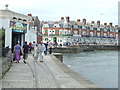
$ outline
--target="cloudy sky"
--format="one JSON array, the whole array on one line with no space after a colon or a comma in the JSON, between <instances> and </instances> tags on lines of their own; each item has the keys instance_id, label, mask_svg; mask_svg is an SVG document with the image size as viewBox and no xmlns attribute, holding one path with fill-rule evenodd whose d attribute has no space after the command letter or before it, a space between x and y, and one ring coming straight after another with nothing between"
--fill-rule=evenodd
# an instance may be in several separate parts
<instances>
[{"instance_id":1,"label":"cloudy sky","mask_svg":"<svg viewBox=\"0 0 120 90\"><path fill-rule=\"evenodd\" d=\"M118 24L118 4L119 0L0 0L0 9L4 9L5 8L5 4L9 4L9 8L10 10L24 14L32 13L32 15L37 16L39 16L39 19L42 21L49 21L51 20L56 21L60 20L60 17L70 16L70 20L74 20L86 18L87 20L87 22L91 22L93 19L96 23L97 20L100 20L102 24L105 22L110 23L108 22L113 22L113 26L114 25Z\"/></svg>"}]
</instances>

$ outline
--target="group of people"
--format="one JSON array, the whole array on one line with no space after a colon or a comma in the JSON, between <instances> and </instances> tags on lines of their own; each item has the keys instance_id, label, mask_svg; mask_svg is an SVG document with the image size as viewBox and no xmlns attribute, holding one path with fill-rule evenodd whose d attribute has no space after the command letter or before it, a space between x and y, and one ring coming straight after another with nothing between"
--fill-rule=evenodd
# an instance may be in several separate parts
<instances>
[{"instance_id":1,"label":"group of people","mask_svg":"<svg viewBox=\"0 0 120 90\"><path fill-rule=\"evenodd\" d=\"M25 64L28 57L28 54L29 52L33 54L34 60L40 60L38 61L43 62L43 56L46 55L47 55L48 49L48 41L47 43L43 43L42 41L37 44L35 42L31 43L31 41L28 45L26 41L22 47L18 44L20 43L16 43L16 45L14 47L13 55L13 59L17 61L18 64L21 59L21 54L23 57L23 61ZM50 53L51 55L51 52Z\"/></svg>"}]
</instances>

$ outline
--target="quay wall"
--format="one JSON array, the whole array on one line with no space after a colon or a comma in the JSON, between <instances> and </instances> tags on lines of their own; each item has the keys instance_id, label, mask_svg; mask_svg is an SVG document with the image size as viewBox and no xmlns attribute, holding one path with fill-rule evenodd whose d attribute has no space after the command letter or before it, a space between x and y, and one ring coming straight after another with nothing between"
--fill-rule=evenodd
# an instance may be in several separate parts
<instances>
[{"instance_id":1,"label":"quay wall","mask_svg":"<svg viewBox=\"0 0 120 90\"><path fill-rule=\"evenodd\" d=\"M66 73L76 80L77 81L82 85L83 85L88 88L100 88L102 90L102 88L98 86L83 76L75 72L68 67L63 63L62 63L60 59L62 59L57 57L56 58L56 54L59 56L63 56L63 54L57 53L59 54L56 53L51 54L50 56L55 63Z\"/></svg>"},{"instance_id":2,"label":"quay wall","mask_svg":"<svg viewBox=\"0 0 120 90\"><path fill-rule=\"evenodd\" d=\"M56 47L52 48L52 52L55 53L72 53L77 52L88 51L101 50L118 50L120 46L110 45L79 45L81 46L67 47Z\"/></svg>"}]
</instances>

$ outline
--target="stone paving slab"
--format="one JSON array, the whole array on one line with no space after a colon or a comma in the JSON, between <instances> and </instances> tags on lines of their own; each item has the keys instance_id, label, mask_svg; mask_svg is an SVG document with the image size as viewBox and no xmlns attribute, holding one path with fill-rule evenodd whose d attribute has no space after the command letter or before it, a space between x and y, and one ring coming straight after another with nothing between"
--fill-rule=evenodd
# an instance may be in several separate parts
<instances>
[{"instance_id":1,"label":"stone paving slab","mask_svg":"<svg viewBox=\"0 0 120 90\"><path fill-rule=\"evenodd\" d=\"M6 74L2 80L2 87L5 88L88 88L82 84L73 77L67 73L53 60L55 58L51 58L51 55L48 55L44 56L44 62L41 62L37 60L38 61L33 60L32 54L31 56L30 54L27 60L27 64L24 64L22 60L18 63L13 62L13 64L11 68ZM62 62L56 61L60 63Z\"/></svg>"}]
</instances>

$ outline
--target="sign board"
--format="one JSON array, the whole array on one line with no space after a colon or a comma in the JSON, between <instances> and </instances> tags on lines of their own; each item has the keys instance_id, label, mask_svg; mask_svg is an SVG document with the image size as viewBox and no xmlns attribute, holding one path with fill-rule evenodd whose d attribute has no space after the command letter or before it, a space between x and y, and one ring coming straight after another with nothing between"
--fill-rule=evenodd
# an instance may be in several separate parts
<instances>
[{"instance_id":1,"label":"sign board","mask_svg":"<svg viewBox=\"0 0 120 90\"><path fill-rule=\"evenodd\" d=\"M27 31L27 24L22 23L18 22L10 21L10 28L12 28L13 32L19 32L26 33Z\"/></svg>"}]
</instances>

